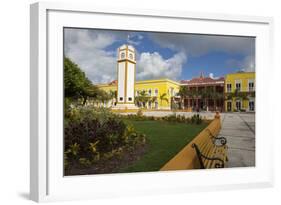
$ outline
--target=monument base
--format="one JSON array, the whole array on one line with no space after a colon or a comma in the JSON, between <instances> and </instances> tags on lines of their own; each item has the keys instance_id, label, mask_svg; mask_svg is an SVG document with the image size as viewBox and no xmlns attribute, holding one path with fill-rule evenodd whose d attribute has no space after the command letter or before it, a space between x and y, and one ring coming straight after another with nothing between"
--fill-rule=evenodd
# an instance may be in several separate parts
<instances>
[{"instance_id":1,"label":"monument base","mask_svg":"<svg viewBox=\"0 0 281 205\"><path fill-rule=\"evenodd\" d=\"M112 109L117 110L137 110L140 108L138 107L134 104L122 104L124 103L120 104L117 103L116 106L112 107Z\"/></svg>"}]
</instances>

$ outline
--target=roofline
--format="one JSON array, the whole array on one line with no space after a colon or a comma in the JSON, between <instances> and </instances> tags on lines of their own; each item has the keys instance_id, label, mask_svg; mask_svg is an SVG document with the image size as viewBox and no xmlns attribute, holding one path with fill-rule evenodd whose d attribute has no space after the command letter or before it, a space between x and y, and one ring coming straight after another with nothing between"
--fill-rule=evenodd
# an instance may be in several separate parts
<instances>
[{"instance_id":1,"label":"roofline","mask_svg":"<svg viewBox=\"0 0 281 205\"><path fill-rule=\"evenodd\" d=\"M156 83L165 82L169 82L175 84L179 86L182 85L182 84L176 81L171 80L167 78L162 78L164 79L158 79L148 80L144 80L136 81L135 84L150 83ZM117 84L113 84L111 85L108 83L105 83L101 84L94 84L99 87L110 86L117 86Z\"/></svg>"},{"instance_id":2,"label":"roofline","mask_svg":"<svg viewBox=\"0 0 281 205\"><path fill-rule=\"evenodd\" d=\"M169 82L180 86L182 84L176 81L171 80L167 78L162 78L164 79L158 79L148 80L144 80L136 81L136 84L147 83L164 82Z\"/></svg>"},{"instance_id":3,"label":"roofline","mask_svg":"<svg viewBox=\"0 0 281 205\"><path fill-rule=\"evenodd\" d=\"M215 85L220 84L224 84L225 82L225 80L221 81L210 82L202 83L183 83L180 85L184 85L188 86L191 85L189 86L196 85L210 85L217 84Z\"/></svg>"},{"instance_id":4,"label":"roofline","mask_svg":"<svg viewBox=\"0 0 281 205\"><path fill-rule=\"evenodd\" d=\"M136 81L135 84L148 83L152 83L169 82L175 84L179 86L184 85L202 85L219 84L223 84L225 82L226 78L227 77L223 77L224 79L225 80L214 79L214 82L202 83L188 83L190 82L183 83L171 80L167 78L158 79L148 80L144 80ZM251 72L242 72L240 73L238 72L226 74L225 76L230 75L241 74L256 73L253 71ZM95 85L99 87L108 86L117 86L117 84L113 84L111 85L108 83L105 83L101 84L97 84ZM191 81L193 78L190 80L180 80L183 81ZM222 78L221 76L220 78Z\"/></svg>"}]
</instances>

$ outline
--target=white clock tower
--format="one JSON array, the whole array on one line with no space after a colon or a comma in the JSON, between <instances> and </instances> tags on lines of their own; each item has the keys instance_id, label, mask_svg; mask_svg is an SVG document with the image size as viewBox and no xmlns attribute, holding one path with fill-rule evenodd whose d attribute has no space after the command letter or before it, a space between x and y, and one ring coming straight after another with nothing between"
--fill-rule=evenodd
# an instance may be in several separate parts
<instances>
[{"instance_id":1,"label":"white clock tower","mask_svg":"<svg viewBox=\"0 0 281 205\"><path fill-rule=\"evenodd\" d=\"M117 80L118 78L117 87L117 105L116 103L115 109L138 109L138 108L135 104L134 98L135 92L135 81L136 63L135 48L129 45L122 45L117 51Z\"/></svg>"}]
</instances>

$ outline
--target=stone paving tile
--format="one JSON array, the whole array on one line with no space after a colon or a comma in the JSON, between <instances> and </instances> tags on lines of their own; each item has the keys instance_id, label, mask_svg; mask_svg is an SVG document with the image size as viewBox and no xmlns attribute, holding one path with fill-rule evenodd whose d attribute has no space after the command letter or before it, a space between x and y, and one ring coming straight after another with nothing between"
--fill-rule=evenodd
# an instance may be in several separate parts
<instances>
[{"instance_id":1,"label":"stone paving tile","mask_svg":"<svg viewBox=\"0 0 281 205\"><path fill-rule=\"evenodd\" d=\"M229 149L228 152L228 159L229 157L228 167L248 167L255 166L255 153L254 151L250 151L237 149Z\"/></svg>"},{"instance_id":2,"label":"stone paving tile","mask_svg":"<svg viewBox=\"0 0 281 205\"><path fill-rule=\"evenodd\" d=\"M255 151L255 138L251 137L250 138L242 137L227 137L227 142L229 149L233 148L237 148L242 149Z\"/></svg>"},{"instance_id":3,"label":"stone paving tile","mask_svg":"<svg viewBox=\"0 0 281 205\"><path fill-rule=\"evenodd\" d=\"M255 166L255 133L254 135L255 127L255 114L239 113L224 113L221 118L222 120L222 128L219 134L227 138L227 144L229 148L228 151L228 167L244 167Z\"/></svg>"},{"instance_id":4,"label":"stone paving tile","mask_svg":"<svg viewBox=\"0 0 281 205\"><path fill-rule=\"evenodd\" d=\"M252 137L254 138L255 136L251 131L247 130L244 131L240 130L221 130L221 132L219 134L225 137L229 136L233 136L248 137Z\"/></svg>"},{"instance_id":5,"label":"stone paving tile","mask_svg":"<svg viewBox=\"0 0 281 205\"><path fill-rule=\"evenodd\" d=\"M224 130L228 131L232 132L231 131L235 130L238 131L236 130L243 131L249 131L249 127L243 126L244 127L240 126L235 126L233 125L229 126L231 125L225 126L224 124Z\"/></svg>"}]
</instances>

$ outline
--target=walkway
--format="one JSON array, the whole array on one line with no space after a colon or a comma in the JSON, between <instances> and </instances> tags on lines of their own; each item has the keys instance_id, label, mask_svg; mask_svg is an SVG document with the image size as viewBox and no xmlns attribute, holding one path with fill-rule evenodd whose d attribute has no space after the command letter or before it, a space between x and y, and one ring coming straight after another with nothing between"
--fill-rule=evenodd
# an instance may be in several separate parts
<instances>
[{"instance_id":1,"label":"walkway","mask_svg":"<svg viewBox=\"0 0 281 205\"><path fill-rule=\"evenodd\" d=\"M229 157L228 167L244 167L255 166L255 113L223 113L221 117L222 121L222 126L221 130L219 134L227 138L227 144L229 148L228 151L228 159Z\"/></svg>"}]
</instances>

